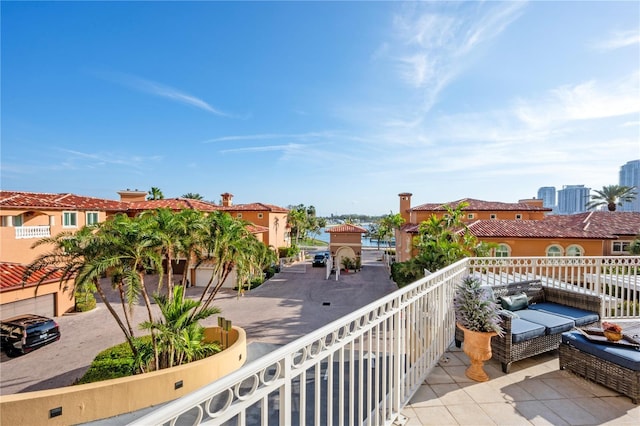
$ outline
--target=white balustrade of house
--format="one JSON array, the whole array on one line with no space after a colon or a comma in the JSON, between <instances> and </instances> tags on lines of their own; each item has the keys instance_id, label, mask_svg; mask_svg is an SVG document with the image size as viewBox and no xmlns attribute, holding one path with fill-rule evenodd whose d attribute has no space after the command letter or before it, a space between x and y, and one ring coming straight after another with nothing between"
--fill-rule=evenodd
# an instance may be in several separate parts
<instances>
[{"instance_id":1,"label":"white balustrade of house","mask_svg":"<svg viewBox=\"0 0 640 426\"><path fill-rule=\"evenodd\" d=\"M607 301L601 314L602 318L639 319L640 257L545 257L541 258L475 258L465 259L403 288L261 358L195 392L157 409L132 423L136 425L180 425L184 424L237 425L391 425L453 341L455 322L452 302L456 287L463 277L471 273L477 275L486 283L494 285L517 281L540 279L544 285L600 295Z\"/></svg>"},{"instance_id":2,"label":"white balustrade of house","mask_svg":"<svg viewBox=\"0 0 640 426\"><path fill-rule=\"evenodd\" d=\"M50 226L42 225L44 226L19 226L15 227L15 239L30 239L50 237Z\"/></svg>"}]
</instances>

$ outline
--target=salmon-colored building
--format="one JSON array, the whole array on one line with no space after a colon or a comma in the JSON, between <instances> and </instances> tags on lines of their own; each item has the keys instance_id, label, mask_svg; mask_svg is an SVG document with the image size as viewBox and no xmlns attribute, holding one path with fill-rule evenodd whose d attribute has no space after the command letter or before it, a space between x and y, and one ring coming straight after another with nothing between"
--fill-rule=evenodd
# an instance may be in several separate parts
<instances>
[{"instance_id":1,"label":"salmon-colored building","mask_svg":"<svg viewBox=\"0 0 640 426\"><path fill-rule=\"evenodd\" d=\"M248 228L258 240L275 248L289 245L289 232L287 221L288 209L261 203L232 206L230 193L226 202L224 193L222 206L200 200L181 198L154 200L146 200L146 191L128 190L119 191L120 200L108 200L65 193L57 194L16 191L0 191L0 262L5 265L0 278L1 297L0 304L8 304L11 308L3 306L1 317L6 318L9 311L17 311L19 306L30 306L31 312L47 315L61 315L74 306L72 283L61 284L48 281L39 286L37 295L32 288L15 279L17 268L30 263L39 256L51 250L50 246L44 245L34 248L33 244L42 238L53 237L62 232L74 232L84 226L99 223L118 213L124 213L134 216L144 211L159 208L169 208L173 210L193 209L208 212L222 210L250 222ZM180 261L175 267L179 273ZM14 271L9 279L8 270Z\"/></svg>"},{"instance_id":2,"label":"salmon-colored building","mask_svg":"<svg viewBox=\"0 0 640 426\"><path fill-rule=\"evenodd\" d=\"M264 243L268 246L275 248L290 246L290 230L287 219L289 211L288 209L274 205L256 202L255 203L233 205L233 194L227 193L222 193L222 203L217 209L228 213L237 218L250 222L255 225L268 229L265 235Z\"/></svg>"},{"instance_id":3,"label":"salmon-colored building","mask_svg":"<svg viewBox=\"0 0 640 426\"><path fill-rule=\"evenodd\" d=\"M542 208L542 200L521 200L517 203L507 203L465 199L443 204L425 204L411 208L411 193L400 193L400 213L406 222L396 233L396 257L398 261L405 261L416 255L411 240L419 233L419 224L433 215L441 217L447 214L446 205L453 209L461 202L466 202L470 205L463 209L465 222L471 233L481 241L496 244L493 255L500 257L543 256L598 256L629 255L629 244L640 234L640 212L618 212L596 211L570 215L547 215L552 209Z\"/></svg>"},{"instance_id":4,"label":"salmon-colored building","mask_svg":"<svg viewBox=\"0 0 640 426\"><path fill-rule=\"evenodd\" d=\"M73 282L60 281L62 274L54 272L38 286L38 281L45 276L45 271L39 271L33 274L28 281L23 284L23 276L26 269L25 265L0 261L0 297L1 315L3 319L12 317L22 314L33 313L52 317L61 315L75 307L74 289Z\"/></svg>"},{"instance_id":5,"label":"salmon-colored building","mask_svg":"<svg viewBox=\"0 0 640 426\"><path fill-rule=\"evenodd\" d=\"M349 258L360 264L361 260L362 246L362 234L366 234L367 230L358 226L350 224L342 224L330 228L325 231L330 234L329 250L333 260L333 264L337 269L342 268L342 259Z\"/></svg>"}]
</instances>

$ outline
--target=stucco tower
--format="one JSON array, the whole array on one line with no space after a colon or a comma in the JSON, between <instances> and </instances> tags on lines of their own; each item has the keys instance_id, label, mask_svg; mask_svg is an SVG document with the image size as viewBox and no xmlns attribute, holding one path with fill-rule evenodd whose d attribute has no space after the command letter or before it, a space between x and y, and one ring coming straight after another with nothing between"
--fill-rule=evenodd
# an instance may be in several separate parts
<instances>
[{"instance_id":1,"label":"stucco tower","mask_svg":"<svg viewBox=\"0 0 640 426\"><path fill-rule=\"evenodd\" d=\"M404 219L405 223L410 223L410 219L411 199L412 193L399 193L400 202L399 207L399 212L402 218Z\"/></svg>"}]
</instances>

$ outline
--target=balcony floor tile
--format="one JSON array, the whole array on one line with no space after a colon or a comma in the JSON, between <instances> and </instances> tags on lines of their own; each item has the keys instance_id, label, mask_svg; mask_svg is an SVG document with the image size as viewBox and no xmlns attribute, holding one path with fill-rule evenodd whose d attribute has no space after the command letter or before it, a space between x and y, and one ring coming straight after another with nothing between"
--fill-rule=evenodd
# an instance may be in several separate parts
<instances>
[{"instance_id":1,"label":"balcony floor tile","mask_svg":"<svg viewBox=\"0 0 640 426\"><path fill-rule=\"evenodd\" d=\"M489 382L477 383L465 377L464 372L469 362L466 356L459 348L451 347L402 412L407 418L406 426L427 425L572 425L640 425L640 405L634 405L629 398L605 387L559 369L557 351L553 351L513 363L510 374L503 374L499 362L490 359L484 366L490 378Z\"/></svg>"}]
</instances>

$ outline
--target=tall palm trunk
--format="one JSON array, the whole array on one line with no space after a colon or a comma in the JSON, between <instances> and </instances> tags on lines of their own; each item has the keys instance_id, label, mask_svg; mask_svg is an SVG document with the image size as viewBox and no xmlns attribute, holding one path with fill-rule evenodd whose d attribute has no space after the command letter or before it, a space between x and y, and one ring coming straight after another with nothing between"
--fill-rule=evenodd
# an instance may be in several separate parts
<instances>
[{"instance_id":1,"label":"tall palm trunk","mask_svg":"<svg viewBox=\"0 0 640 426\"><path fill-rule=\"evenodd\" d=\"M126 326L121 320L119 316L109 301L101 285L100 280L94 278L94 284L97 292L100 298L116 321L119 327L124 334L132 352L134 359L138 357L138 351L135 345L133 340L134 336L128 331ZM139 367L142 373L145 373L144 368L141 364Z\"/></svg>"},{"instance_id":2,"label":"tall palm trunk","mask_svg":"<svg viewBox=\"0 0 640 426\"><path fill-rule=\"evenodd\" d=\"M140 282L140 288L147 311L149 323L153 323L154 319L151 306L151 301L148 294L144 281L144 271L138 271L138 274ZM151 338L154 354L155 366L155 370L160 369L159 355L159 351L157 345L156 332L153 328L151 331Z\"/></svg>"}]
</instances>

